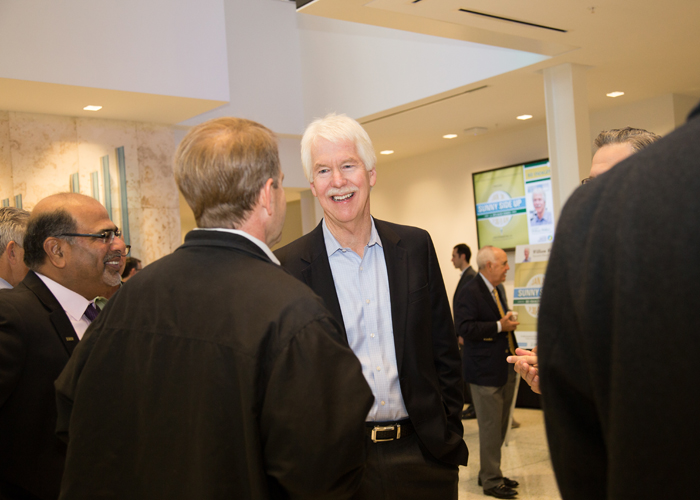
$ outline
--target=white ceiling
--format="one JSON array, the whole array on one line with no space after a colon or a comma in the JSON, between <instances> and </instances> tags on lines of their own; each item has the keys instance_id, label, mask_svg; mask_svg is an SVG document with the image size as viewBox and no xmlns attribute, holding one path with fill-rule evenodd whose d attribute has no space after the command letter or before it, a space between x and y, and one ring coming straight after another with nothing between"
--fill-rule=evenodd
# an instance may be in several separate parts
<instances>
[{"instance_id":1,"label":"white ceiling","mask_svg":"<svg viewBox=\"0 0 700 500\"><path fill-rule=\"evenodd\" d=\"M379 164L476 139L463 133L471 127L486 127L489 132L527 127L545 117L542 69L567 62L588 66L588 99L592 111L673 93L700 97L700 2L695 0L605 0L588 2L564 0L316 0L295 14L293 2L254 0L207 0L209 16L206 23L194 23L202 32L214 31L217 36L192 53L184 66L179 53L201 35L180 40L178 30L197 1L179 0L187 8L159 27L160 38L170 39L170 45L159 43L158 65L149 68L146 58L134 72L132 57L105 59L99 69L85 74L110 76L109 65L116 63L129 84L144 74L157 81L164 63L175 76L167 80L177 83L191 75L193 89L202 89L214 73L231 75L229 104L221 98L220 84L202 98L191 89L186 92L129 91L129 86L107 84L94 86L70 75L75 85L66 85L47 69L43 78L21 78L8 70L8 64L0 68L0 109L7 110L165 123L197 123L212 114L232 114L260 121L286 137L296 137L310 118L299 102L319 97L308 82L326 70L324 85L341 103L329 103L336 111L352 113L341 102L350 93L333 84L349 77L336 71L346 58L311 75L307 68L311 43L322 39L323 30L337 30L340 21L350 21L342 33L330 34L352 40L353 34L369 32L355 23L433 37L438 51L457 41L530 52L548 59L495 76L482 76L477 80L445 84L444 77L477 72L428 72L438 78L433 95L405 91L417 85L419 77L396 80L377 78L363 89L369 101L394 90L384 108L373 102L371 113L355 117L366 126L378 150L393 149L396 154L379 158ZM43 42L36 31L19 51L11 46L14 34L0 50L0 54L12 61L24 60L35 73L47 65L31 63L37 55L56 57L47 47L64 40L58 36ZM32 11L11 12L8 5L26 5L38 9L39 1L0 5L0 25L22 33ZM146 35L155 27L138 14L141 3L131 0L121 14L123 23L131 22ZM464 13L460 8L562 29L565 33ZM208 74L195 69L200 53L210 57ZM75 110L93 101L105 107L97 114ZM58 32L76 30L68 21L54 27ZM59 55L66 64L78 56L67 50ZM625 96L614 99L605 96L606 92L624 90ZM87 9L93 2L72 0L77 9ZM401 62L414 44L401 44ZM533 114L533 120L520 122L515 117L522 114ZM324 63L332 59L334 48L328 48ZM367 61L349 53L360 67ZM453 140L441 139L447 133L460 134ZM374 37L386 46L396 40ZM325 20L327 25L307 22L315 18ZM220 20L222 11L226 12L226 25ZM118 39L113 44L116 49L124 47ZM441 51L440 66L448 51ZM89 36L77 41L89 44ZM432 88L424 80L422 89Z\"/></svg>"},{"instance_id":2,"label":"white ceiling","mask_svg":"<svg viewBox=\"0 0 700 500\"><path fill-rule=\"evenodd\" d=\"M700 16L700 2L687 0L650 1L606 0L587 2L576 0L316 0L301 9L301 13L386 27L454 39L534 52L552 57L539 63L361 118L378 149L392 149L397 153L379 161L389 161L474 140L463 131L478 126L494 131L526 126L545 117L544 91L541 71L547 67L569 62L588 66L588 94L590 110L597 110L672 93L700 97L700 32L697 26ZM560 32L461 12L460 8L564 30ZM614 99L604 96L611 91L624 91L626 95ZM533 114L533 120L524 122L515 119L520 114ZM446 140L441 136L450 133L460 134L456 139Z\"/></svg>"}]
</instances>

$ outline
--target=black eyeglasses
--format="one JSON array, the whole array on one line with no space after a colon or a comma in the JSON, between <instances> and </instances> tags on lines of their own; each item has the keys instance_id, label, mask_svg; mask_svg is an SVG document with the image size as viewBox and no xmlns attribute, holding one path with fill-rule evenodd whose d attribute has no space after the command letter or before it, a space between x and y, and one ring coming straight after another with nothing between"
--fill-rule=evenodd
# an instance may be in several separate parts
<instances>
[{"instance_id":1,"label":"black eyeglasses","mask_svg":"<svg viewBox=\"0 0 700 500\"><path fill-rule=\"evenodd\" d=\"M65 233L57 236L60 237L68 236L71 237L90 237L103 240L103 243L110 244L114 242L115 237L121 237L122 233L119 229L114 230L106 230L99 234L72 233Z\"/></svg>"},{"instance_id":2,"label":"black eyeglasses","mask_svg":"<svg viewBox=\"0 0 700 500\"><path fill-rule=\"evenodd\" d=\"M131 248L131 245L126 245L126 251L120 255L123 257L125 257L129 256Z\"/></svg>"}]
</instances>

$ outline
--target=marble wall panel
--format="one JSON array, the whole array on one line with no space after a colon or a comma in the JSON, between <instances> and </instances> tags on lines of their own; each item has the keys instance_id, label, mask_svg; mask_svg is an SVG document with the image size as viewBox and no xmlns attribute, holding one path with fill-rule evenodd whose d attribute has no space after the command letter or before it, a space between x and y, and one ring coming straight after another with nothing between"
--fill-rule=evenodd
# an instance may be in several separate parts
<instances>
[{"instance_id":1,"label":"marble wall panel","mask_svg":"<svg viewBox=\"0 0 700 500\"><path fill-rule=\"evenodd\" d=\"M171 127L140 123L137 126L138 148L138 159L140 171L141 204L142 208L160 208L179 209L179 204L178 192L174 177L172 166L172 160L175 149L173 133Z\"/></svg>"},{"instance_id":2,"label":"marble wall panel","mask_svg":"<svg viewBox=\"0 0 700 500\"><path fill-rule=\"evenodd\" d=\"M171 253L180 245L181 235L179 209L157 208L142 208L140 211L141 225L141 246L142 252L141 256L134 254L138 258L142 259L144 265L151 263L159 258Z\"/></svg>"},{"instance_id":3,"label":"marble wall panel","mask_svg":"<svg viewBox=\"0 0 700 500\"><path fill-rule=\"evenodd\" d=\"M6 111L0 111L0 201L7 198L11 199L11 205L14 205L13 196L14 198L14 186L12 172L12 168L10 147L9 124L9 113Z\"/></svg>"},{"instance_id":4,"label":"marble wall panel","mask_svg":"<svg viewBox=\"0 0 700 500\"><path fill-rule=\"evenodd\" d=\"M146 253L143 238L143 210L139 207L133 209L130 204L129 209L130 243L131 245L131 256L135 257L141 260L144 266L145 264L151 261L145 258Z\"/></svg>"},{"instance_id":5,"label":"marble wall panel","mask_svg":"<svg viewBox=\"0 0 700 500\"><path fill-rule=\"evenodd\" d=\"M123 146L125 153L125 161L127 173L127 204L129 209L140 208L140 197L138 193L138 178L139 174L137 148L136 122L78 118L76 123L79 157L80 179L80 189L83 194L92 195L91 172L99 171L100 185L99 198L104 206L106 202L104 192L105 181L102 170L102 156L108 156L109 160L112 210L112 219L120 228L124 225L121 214L121 193L116 148Z\"/></svg>"},{"instance_id":6,"label":"marble wall panel","mask_svg":"<svg viewBox=\"0 0 700 500\"><path fill-rule=\"evenodd\" d=\"M53 193L70 191L70 175L78 171L80 178L80 192L92 196L90 173L98 171L100 179L100 200L104 204L101 157L109 156L114 222L121 226L119 180L116 148L124 145L125 155L132 254L147 264L173 251L181 242L179 198L171 166L175 145L172 129L166 126L90 118L79 118L0 111L0 199L9 197L14 206L14 195L22 194L24 208L31 209L41 199Z\"/></svg>"},{"instance_id":7,"label":"marble wall panel","mask_svg":"<svg viewBox=\"0 0 700 500\"><path fill-rule=\"evenodd\" d=\"M70 175L78 171L78 154L76 124L75 118L60 116L9 112L9 128L14 194L23 194L23 208L31 210L38 201L51 194L69 191L70 185Z\"/></svg>"}]
</instances>

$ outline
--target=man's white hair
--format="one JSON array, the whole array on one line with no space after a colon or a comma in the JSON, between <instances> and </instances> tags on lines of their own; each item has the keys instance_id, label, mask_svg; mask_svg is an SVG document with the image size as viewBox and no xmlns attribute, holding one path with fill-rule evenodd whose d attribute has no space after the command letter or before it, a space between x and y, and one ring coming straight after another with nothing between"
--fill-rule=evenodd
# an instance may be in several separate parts
<instances>
[{"instance_id":1,"label":"man's white hair","mask_svg":"<svg viewBox=\"0 0 700 500\"><path fill-rule=\"evenodd\" d=\"M532 192L532 195L533 199L536 194L540 195L545 202L546 202L546 195L543 189L538 187L539 188L535 188Z\"/></svg>"},{"instance_id":2,"label":"man's white hair","mask_svg":"<svg viewBox=\"0 0 700 500\"><path fill-rule=\"evenodd\" d=\"M301 157L303 169L308 181L313 183L313 168L311 150L317 139L322 138L334 143L348 140L355 145L358 156L368 172L376 166L376 156L369 136L362 126L355 120L343 114L330 113L324 117L313 121L307 128L302 138L301 145Z\"/></svg>"},{"instance_id":3,"label":"man's white hair","mask_svg":"<svg viewBox=\"0 0 700 500\"><path fill-rule=\"evenodd\" d=\"M479 270L486 268L489 262L496 262L495 247L488 245L481 248L478 252L476 260L477 264Z\"/></svg>"}]
</instances>

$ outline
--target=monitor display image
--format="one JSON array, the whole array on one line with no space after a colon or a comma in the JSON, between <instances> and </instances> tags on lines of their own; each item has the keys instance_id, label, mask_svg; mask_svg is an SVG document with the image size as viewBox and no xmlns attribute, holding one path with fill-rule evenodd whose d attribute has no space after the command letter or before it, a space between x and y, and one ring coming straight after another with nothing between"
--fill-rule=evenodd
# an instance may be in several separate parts
<instances>
[{"instance_id":1,"label":"monitor display image","mask_svg":"<svg viewBox=\"0 0 700 500\"><path fill-rule=\"evenodd\" d=\"M552 201L551 169L548 158L527 163L518 164L472 174L479 248L490 244L511 251L518 245L548 243L553 242L555 225Z\"/></svg>"}]
</instances>

